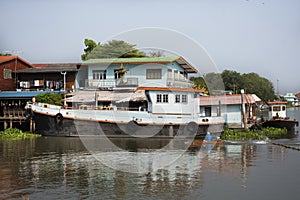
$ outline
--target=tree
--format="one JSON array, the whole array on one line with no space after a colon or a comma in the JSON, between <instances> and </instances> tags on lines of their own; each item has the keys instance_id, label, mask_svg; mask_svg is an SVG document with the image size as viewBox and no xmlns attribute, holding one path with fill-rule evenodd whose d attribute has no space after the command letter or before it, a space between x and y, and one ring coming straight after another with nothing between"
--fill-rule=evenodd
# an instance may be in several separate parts
<instances>
[{"instance_id":1,"label":"tree","mask_svg":"<svg viewBox=\"0 0 300 200\"><path fill-rule=\"evenodd\" d=\"M155 51L150 51L149 53L149 57L164 57L164 55L163 51L159 50Z\"/></svg>"},{"instance_id":2,"label":"tree","mask_svg":"<svg viewBox=\"0 0 300 200\"><path fill-rule=\"evenodd\" d=\"M206 94L207 92L208 94L208 91L207 86L203 77L191 77L190 80L194 82L194 88L197 89L204 90Z\"/></svg>"},{"instance_id":3,"label":"tree","mask_svg":"<svg viewBox=\"0 0 300 200\"><path fill-rule=\"evenodd\" d=\"M222 74L211 72L213 73L207 73L204 77L204 79L206 83L209 93L209 94L213 95L218 93L218 91L223 91L225 90L223 81L221 75Z\"/></svg>"},{"instance_id":4,"label":"tree","mask_svg":"<svg viewBox=\"0 0 300 200\"><path fill-rule=\"evenodd\" d=\"M249 73L247 74L243 74L242 77L242 88L244 88L246 93L251 93L255 94L259 97L264 101L269 101L274 99L275 98L275 94L273 84L267 79L259 76L258 74L254 73Z\"/></svg>"},{"instance_id":5,"label":"tree","mask_svg":"<svg viewBox=\"0 0 300 200\"><path fill-rule=\"evenodd\" d=\"M235 71L228 70L224 70L221 74L224 83L225 89L226 90L230 90L234 92L232 93L239 93L242 88L241 89L242 83L242 78L241 74Z\"/></svg>"},{"instance_id":6,"label":"tree","mask_svg":"<svg viewBox=\"0 0 300 200\"><path fill-rule=\"evenodd\" d=\"M5 53L0 53L0 56L11 56L13 54Z\"/></svg>"},{"instance_id":7,"label":"tree","mask_svg":"<svg viewBox=\"0 0 300 200\"><path fill-rule=\"evenodd\" d=\"M52 104L62 106L63 104L63 96L61 94L51 93L46 93L42 94L39 94L35 96L37 102Z\"/></svg>"},{"instance_id":8,"label":"tree","mask_svg":"<svg viewBox=\"0 0 300 200\"><path fill-rule=\"evenodd\" d=\"M127 42L120 40L112 40L107 43L102 45L98 44L87 56L86 59L106 58L122 58L143 57L147 57L145 53L138 50L134 48L135 45L127 43Z\"/></svg>"},{"instance_id":9,"label":"tree","mask_svg":"<svg viewBox=\"0 0 300 200\"><path fill-rule=\"evenodd\" d=\"M86 60L87 58L87 57L97 45L96 42L92 41L94 40L89 39L85 39L84 42L84 43L86 47L84 50L84 54L81 55L82 60ZM100 45L100 43L97 44Z\"/></svg>"}]
</instances>

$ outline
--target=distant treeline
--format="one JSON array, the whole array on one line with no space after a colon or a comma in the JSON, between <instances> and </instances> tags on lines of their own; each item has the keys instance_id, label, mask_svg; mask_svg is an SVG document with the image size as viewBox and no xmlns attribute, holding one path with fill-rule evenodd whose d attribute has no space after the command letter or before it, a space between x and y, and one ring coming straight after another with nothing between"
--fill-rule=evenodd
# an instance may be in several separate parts
<instances>
[{"instance_id":1,"label":"distant treeline","mask_svg":"<svg viewBox=\"0 0 300 200\"><path fill-rule=\"evenodd\" d=\"M272 82L265 78L260 76L256 73L247 73L241 74L238 72L229 70L225 70L221 73L208 73L201 77L191 77L191 80L194 81L194 87L198 89L202 89L206 90L208 94L212 94L215 91L225 90L229 90L238 95L241 91L241 89L245 89L245 93L251 94L255 94L259 97L264 101L274 100L275 96L274 88Z\"/></svg>"}]
</instances>

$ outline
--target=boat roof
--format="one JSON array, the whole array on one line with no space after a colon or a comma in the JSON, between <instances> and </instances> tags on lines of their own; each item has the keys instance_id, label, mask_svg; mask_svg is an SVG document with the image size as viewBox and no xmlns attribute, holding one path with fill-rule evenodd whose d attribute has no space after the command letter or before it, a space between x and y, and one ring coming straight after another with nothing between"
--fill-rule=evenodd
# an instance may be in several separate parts
<instances>
[{"instance_id":1,"label":"boat roof","mask_svg":"<svg viewBox=\"0 0 300 200\"><path fill-rule=\"evenodd\" d=\"M275 101L273 102L267 102L268 105L279 105L286 104L289 102L281 101Z\"/></svg>"},{"instance_id":2,"label":"boat roof","mask_svg":"<svg viewBox=\"0 0 300 200\"><path fill-rule=\"evenodd\" d=\"M209 96L200 96L200 105L202 106L217 105L221 104L223 105L227 105L242 104L242 101L241 94L230 94L232 95L227 95ZM254 104L261 101L261 99L254 94L244 94L245 103L250 104Z\"/></svg>"},{"instance_id":3,"label":"boat roof","mask_svg":"<svg viewBox=\"0 0 300 200\"><path fill-rule=\"evenodd\" d=\"M186 72L191 73L197 73L198 71L182 57L176 56L172 56L168 57L152 57L132 58L110 58L90 59L82 63L83 67L85 65L95 65L114 64L166 64L174 62L178 63Z\"/></svg>"},{"instance_id":4,"label":"boat roof","mask_svg":"<svg viewBox=\"0 0 300 200\"><path fill-rule=\"evenodd\" d=\"M146 101L147 99L144 90L128 91L124 92L116 91L102 90L104 91L90 91L82 90L84 91L79 91L75 93L74 92L74 96L67 98L67 102L78 102L76 103L84 102L86 103L91 102L95 102L96 98L96 94L98 97L98 101L101 102L117 102L117 103L133 101L132 102L142 101Z\"/></svg>"}]
</instances>

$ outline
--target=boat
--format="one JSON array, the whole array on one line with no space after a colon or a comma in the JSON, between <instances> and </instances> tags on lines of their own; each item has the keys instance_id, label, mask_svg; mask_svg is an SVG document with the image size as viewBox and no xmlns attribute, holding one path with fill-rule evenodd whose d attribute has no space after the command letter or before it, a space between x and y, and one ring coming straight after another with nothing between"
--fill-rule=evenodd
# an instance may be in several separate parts
<instances>
[{"instance_id":1,"label":"boat","mask_svg":"<svg viewBox=\"0 0 300 200\"><path fill-rule=\"evenodd\" d=\"M194 89L192 83L187 78L187 73L194 73L197 71L181 57L172 57L170 58L146 58L122 59L120 58L111 60L103 59L95 59L84 63L78 73L82 72L75 81L86 85L78 85L75 94L65 100L68 105L60 106L52 105L44 103L34 102L27 105L35 122L35 132L45 135L60 136L90 136L123 137L175 137L192 138L200 135L204 135L209 131L212 133L222 133L225 120L223 116L202 116L200 113L200 96L203 91Z\"/></svg>"},{"instance_id":2,"label":"boat","mask_svg":"<svg viewBox=\"0 0 300 200\"><path fill-rule=\"evenodd\" d=\"M281 101L275 101L273 102L267 102L267 103L269 107L269 111L268 116L269 114L269 119L267 120L263 120L261 124L263 128L264 127L269 127L282 128L286 128L289 135L290 134L291 135L295 134L295 127L299 125L298 121L295 119L290 119L288 116L287 118L286 109L287 102Z\"/></svg>"}]
</instances>

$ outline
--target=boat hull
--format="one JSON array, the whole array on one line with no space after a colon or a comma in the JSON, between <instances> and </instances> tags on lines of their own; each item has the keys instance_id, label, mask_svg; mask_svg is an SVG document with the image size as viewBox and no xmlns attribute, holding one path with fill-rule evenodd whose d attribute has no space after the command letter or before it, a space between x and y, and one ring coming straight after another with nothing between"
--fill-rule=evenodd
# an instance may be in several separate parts
<instances>
[{"instance_id":1,"label":"boat hull","mask_svg":"<svg viewBox=\"0 0 300 200\"><path fill-rule=\"evenodd\" d=\"M204 135L209 131L215 133L222 133L224 124L211 124L197 125L193 124L181 125L176 125L168 124L162 125L156 124L144 125L140 125L131 120L129 123L118 123L78 119L66 118L62 116L58 119L57 115L53 116L42 113L34 113L35 128L35 132L41 134L45 136L94 136L117 137L172 137L176 136L189 137L194 138L192 137Z\"/></svg>"},{"instance_id":2,"label":"boat hull","mask_svg":"<svg viewBox=\"0 0 300 200\"><path fill-rule=\"evenodd\" d=\"M287 133L290 135L296 134L295 133L295 127L298 126L298 121L294 120L280 119L273 119L266 121L262 123L262 126L265 127L270 127L281 128L285 128L287 129Z\"/></svg>"}]
</instances>

